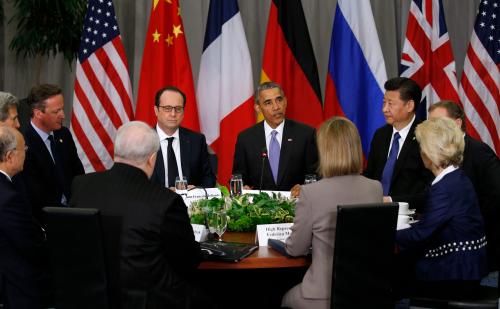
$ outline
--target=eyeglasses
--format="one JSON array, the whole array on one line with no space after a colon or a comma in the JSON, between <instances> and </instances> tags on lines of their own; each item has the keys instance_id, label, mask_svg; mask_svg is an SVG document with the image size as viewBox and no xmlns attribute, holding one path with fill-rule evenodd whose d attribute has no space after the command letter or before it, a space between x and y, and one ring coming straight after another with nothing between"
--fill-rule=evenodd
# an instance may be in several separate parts
<instances>
[{"instance_id":1,"label":"eyeglasses","mask_svg":"<svg viewBox=\"0 0 500 309\"><path fill-rule=\"evenodd\" d=\"M182 113L184 109L184 107L182 106L170 106L168 105L162 106L158 105L160 106L156 106L164 112L171 113L174 109L175 113Z\"/></svg>"}]
</instances>

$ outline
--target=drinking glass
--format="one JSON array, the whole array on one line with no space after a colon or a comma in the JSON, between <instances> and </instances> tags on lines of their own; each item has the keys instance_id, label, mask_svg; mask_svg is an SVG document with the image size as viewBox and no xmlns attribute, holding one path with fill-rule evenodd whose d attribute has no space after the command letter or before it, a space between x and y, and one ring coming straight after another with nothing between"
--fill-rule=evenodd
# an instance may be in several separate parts
<instances>
[{"instance_id":1,"label":"drinking glass","mask_svg":"<svg viewBox=\"0 0 500 309\"><path fill-rule=\"evenodd\" d=\"M185 177L181 176L177 176L175 180L175 187L176 193L181 195L183 194L187 194L187 187L188 185L187 180Z\"/></svg>"},{"instance_id":2,"label":"drinking glass","mask_svg":"<svg viewBox=\"0 0 500 309\"><path fill-rule=\"evenodd\" d=\"M230 192L232 197L241 195L242 193L243 186L243 182L241 174L233 174L230 181Z\"/></svg>"},{"instance_id":3,"label":"drinking glass","mask_svg":"<svg viewBox=\"0 0 500 309\"><path fill-rule=\"evenodd\" d=\"M307 174L306 176L305 174L305 179L304 184L308 184L313 183L317 181L316 175L314 174Z\"/></svg>"},{"instance_id":4,"label":"drinking glass","mask_svg":"<svg viewBox=\"0 0 500 309\"><path fill-rule=\"evenodd\" d=\"M207 223L210 233L216 233L218 236L218 240L222 242L222 236L226 230L227 226L227 215L225 211L221 210L211 210L206 213Z\"/></svg>"}]
</instances>

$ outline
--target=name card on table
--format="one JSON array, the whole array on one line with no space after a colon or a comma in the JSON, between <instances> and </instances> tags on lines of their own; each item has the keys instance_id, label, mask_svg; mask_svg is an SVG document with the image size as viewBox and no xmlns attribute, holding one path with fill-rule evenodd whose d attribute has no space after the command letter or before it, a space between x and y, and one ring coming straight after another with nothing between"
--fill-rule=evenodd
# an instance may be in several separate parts
<instances>
[{"instance_id":1,"label":"name card on table","mask_svg":"<svg viewBox=\"0 0 500 309\"><path fill-rule=\"evenodd\" d=\"M257 225L256 242L261 246L267 246L268 239L275 239L285 241L291 233L291 228L294 223L280 223L282 224L277 224Z\"/></svg>"},{"instance_id":2,"label":"name card on table","mask_svg":"<svg viewBox=\"0 0 500 309\"><path fill-rule=\"evenodd\" d=\"M186 195L182 195L183 198L185 203L188 207L190 206L192 202L202 199L204 199L208 197L208 199L215 198L213 197L218 198L222 197L221 191L217 188L210 188L200 189L196 188L196 189L189 190Z\"/></svg>"},{"instance_id":3,"label":"name card on table","mask_svg":"<svg viewBox=\"0 0 500 309\"><path fill-rule=\"evenodd\" d=\"M285 198L290 198L291 196L291 192L289 191L277 191L261 190L263 191L257 190L243 190L242 193L245 194L258 194L261 192L267 193L270 197L274 193L278 194Z\"/></svg>"},{"instance_id":4,"label":"name card on table","mask_svg":"<svg viewBox=\"0 0 500 309\"><path fill-rule=\"evenodd\" d=\"M193 229L194 234L196 242L202 242L206 240L207 240L208 232L205 226L206 225L195 224L191 224Z\"/></svg>"}]
</instances>

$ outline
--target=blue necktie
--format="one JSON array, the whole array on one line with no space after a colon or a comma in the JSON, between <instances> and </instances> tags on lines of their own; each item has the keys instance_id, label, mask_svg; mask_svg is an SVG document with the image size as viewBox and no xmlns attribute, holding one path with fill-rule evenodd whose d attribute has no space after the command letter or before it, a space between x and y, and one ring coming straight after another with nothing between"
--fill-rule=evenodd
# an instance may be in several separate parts
<instances>
[{"instance_id":1,"label":"blue necktie","mask_svg":"<svg viewBox=\"0 0 500 309\"><path fill-rule=\"evenodd\" d=\"M399 143L400 135L397 131L394 135L392 144L391 149L384 168L382 175L382 180L381 180L383 188L383 192L384 196L388 195L391 183L393 173L397 158L399 149Z\"/></svg>"},{"instance_id":2,"label":"blue necktie","mask_svg":"<svg viewBox=\"0 0 500 309\"><path fill-rule=\"evenodd\" d=\"M269 160L273 176L273 178L276 184L277 184L278 171L279 166L280 152L280 146L276 138L276 136L278 132L274 129L271 133L271 138L269 148Z\"/></svg>"}]
</instances>

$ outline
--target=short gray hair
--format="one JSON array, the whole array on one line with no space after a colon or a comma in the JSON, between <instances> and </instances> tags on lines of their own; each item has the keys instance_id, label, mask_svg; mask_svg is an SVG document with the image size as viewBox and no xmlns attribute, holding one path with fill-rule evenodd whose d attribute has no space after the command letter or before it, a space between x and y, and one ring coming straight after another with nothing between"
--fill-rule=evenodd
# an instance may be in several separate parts
<instances>
[{"instance_id":1,"label":"short gray hair","mask_svg":"<svg viewBox=\"0 0 500 309\"><path fill-rule=\"evenodd\" d=\"M114 145L114 154L115 158L121 159L132 162L138 165L146 163L151 154L156 153L159 149L159 138L157 132L144 122L138 121L131 121L121 126L117 132Z\"/></svg>"},{"instance_id":2,"label":"short gray hair","mask_svg":"<svg viewBox=\"0 0 500 309\"><path fill-rule=\"evenodd\" d=\"M18 107L19 102L17 98L15 96L10 93L6 92L1 92L0 90L0 121L4 121L8 118L9 114L8 115L9 111L12 107Z\"/></svg>"},{"instance_id":3,"label":"short gray hair","mask_svg":"<svg viewBox=\"0 0 500 309\"><path fill-rule=\"evenodd\" d=\"M280 84L270 81L262 83L257 87L254 98L255 100L255 104L259 104L259 100L260 92L270 89L278 88L282 96L284 96L284 92Z\"/></svg>"},{"instance_id":4,"label":"short gray hair","mask_svg":"<svg viewBox=\"0 0 500 309\"><path fill-rule=\"evenodd\" d=\"M0 126L0 162L4 162L7 152L16 149L17 145L17 140L15 132L15 129L5 126Z\"/></svg>"}]
</instances>

